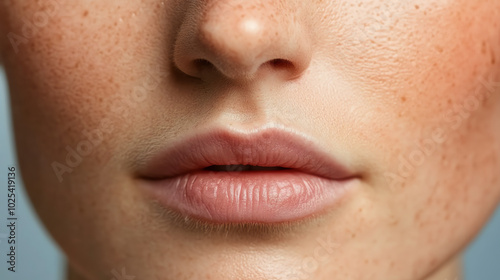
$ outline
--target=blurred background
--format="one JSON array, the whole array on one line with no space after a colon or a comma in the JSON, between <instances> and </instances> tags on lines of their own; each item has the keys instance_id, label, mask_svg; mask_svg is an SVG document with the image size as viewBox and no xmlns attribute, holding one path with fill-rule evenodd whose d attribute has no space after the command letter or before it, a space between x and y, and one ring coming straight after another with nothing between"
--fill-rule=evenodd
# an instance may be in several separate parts
<instances>
[{"instance_id":1,"label":"blurred background","mask_svg":"<svg viewBox=\"0 0 500 280\"><path fill-rule=\"evenodd\" d=\"M3 69L0 66L0 206L0 280L64 280L64 258L58 248L42 226L31 206L20 179L17 180L16 195L16 214L17 218L16 237L16 273L8 271L8 236L7 219L8 215L7 208L7 177L8 167L17 165L15 157L8 96L8 89ZM500 280L500 206L489 223L478 237L467 249L465 259L465 280ZM454 279L441 279L445 280L456 280Z\"/></svg>"}]
</instances>

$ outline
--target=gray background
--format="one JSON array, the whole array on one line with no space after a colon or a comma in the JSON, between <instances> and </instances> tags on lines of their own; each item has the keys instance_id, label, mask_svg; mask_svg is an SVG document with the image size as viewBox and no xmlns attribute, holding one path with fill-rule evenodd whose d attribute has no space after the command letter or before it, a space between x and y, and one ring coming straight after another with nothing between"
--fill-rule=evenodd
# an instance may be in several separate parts
<instances>
[{"instance_id":1,"label":"gray background","mask_svg":"<svg viewBox=\"0 0 500 280\"><path fill-rule=\"evenodd\" d=\"M0 187L0 280L62 280L64 275L64 259L59 250L39 222L20 183L16 193L17 223L17 248L16 273L12 273L7 270L7 235L7 190L6 186L7 178L7 167L16 165L8 104L7 86L3 70L0 66ZM467 280L500 280L500 207L490 222L477 239L468 248L465 258L465 271Z\"/></svg>"}]
</instances>

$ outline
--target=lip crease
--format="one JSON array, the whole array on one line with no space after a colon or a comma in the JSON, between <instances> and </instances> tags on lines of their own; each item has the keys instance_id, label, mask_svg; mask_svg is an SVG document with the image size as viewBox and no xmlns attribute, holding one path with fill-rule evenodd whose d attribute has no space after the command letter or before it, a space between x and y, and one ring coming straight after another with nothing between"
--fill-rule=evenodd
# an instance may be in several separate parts
<instances>
[{"instance_id":1,"label":"lip crease","mask_svg":"<svg viewBox=\"0 0 500 280\"><path fill-rule=\"evenodd\" d=\"M353 171L341 164L320 148L312 139L285 129L271 127L247 133L237 132L219 128L196 134L182 139L148 159L140 172L141 183L148 192L166 208L199 220L215 223L275 223L295 221L323 212L335 205L358 178ZM238 165L257 166L256 170L230 171L217 170L236 170ZM279 167L267 171L268 167Z\"/></svg>"}]
</instances>

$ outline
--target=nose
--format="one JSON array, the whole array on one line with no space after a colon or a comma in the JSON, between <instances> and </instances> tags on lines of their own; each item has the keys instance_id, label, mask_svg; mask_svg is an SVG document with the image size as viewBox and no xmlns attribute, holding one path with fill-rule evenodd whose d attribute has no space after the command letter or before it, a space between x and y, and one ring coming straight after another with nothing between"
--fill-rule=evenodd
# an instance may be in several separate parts
<instances>
[{"instance_id":1,"label":"nose","mask_svg":"<svg viewBox=\"0 0 500 280\"><path fill-rule=\"evenodd\" d=\"M281 1L269 0L206 0L204 1L187 1L196 3L186 8L183 21L177 34L173 60L176 67L187 75L203 79L207 74L215 72L227 78L234 80L250 80L258 78L260 74L269 75L286 80L296 79L310 66L312 47L305 21L298 12L297 7L289 7Z\"/></svg>"}]
</instances>

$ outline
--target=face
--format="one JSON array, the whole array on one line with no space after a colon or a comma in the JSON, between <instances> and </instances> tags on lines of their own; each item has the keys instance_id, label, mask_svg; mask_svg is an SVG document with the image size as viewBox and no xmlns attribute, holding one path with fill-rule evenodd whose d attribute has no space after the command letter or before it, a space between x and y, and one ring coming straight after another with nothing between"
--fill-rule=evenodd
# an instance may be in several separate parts
<instances>
[{"instance_id":1,"label":"face","mask_svg":"<svg viewBox=\"0 0 500 280\"><path fill-rule=\"evenodd\" d=\"M1 5L2 59L9 81L17 151L23 180L39 216L67 256L76 279L107 279L123 274L142 279L440 279L437 275L455 259L482 227L500 199L500 0L334 1L208 1L148 0L114 1L3 1ZM273 149L271 143L286 151L288 135L282 131L294 132L293 143L312 138L316 150L305 144L291 151L311 160L330 158L347 170L347 177L323 178L327 183L312 186L318 191L302 201L310 208L294 211L304 205L294 200L279 208L268 201L257 207L259 198L247 198L256 210L235 211L235 205L222 198L236 175L252 183L258 173L263 185L276 181L283 170L225 172L213 170L189 177L222 181L212 201L198 182L198 190L171 192L174 187L167 175L188 163L199 164L200 150L222 143L221 149L211 152L210 156L247 155L250 161L205 161L205 165L254 164L252 154L262 143L260 154ZM330 197L329 188L342 189L333 201L323 203L319 196ZM227 144L234 140L251 150L247 153ZM311 176L293 169L285 176ZM184 196L199 200L198 206L188 205ZM327 175L337 172L333 165L324 165ZM270 191L259 185L252 190ZM291 194L296 200L305 196ZM222 204L227 210L215 209Z\"/></svg>"}]
</instances>

